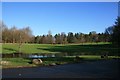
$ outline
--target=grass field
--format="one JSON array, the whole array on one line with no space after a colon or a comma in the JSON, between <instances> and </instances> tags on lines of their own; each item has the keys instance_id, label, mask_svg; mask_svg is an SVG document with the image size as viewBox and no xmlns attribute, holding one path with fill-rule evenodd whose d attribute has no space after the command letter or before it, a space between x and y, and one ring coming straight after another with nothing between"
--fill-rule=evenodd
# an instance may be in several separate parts
<instances>
[{"instance_id":1,"label":"grass field","mask_svg":"<svg viewBox=\"0 0 120 80\"><path fill-rule=\"evenodd\" d=\"M97 43L99 44L94 43L90 44L92 43L86 43L84 44L64 44L66 45L58 44L53 44L55 45L49 44L23 44L21 50L21 52L26 54L35 53L39 53L37 54L44 53L66 53L71 55L74 54L78 54L85 55L83 54L92 55L100 55L104 54L113 55L119 55L120 49L120 48L115 48L109 43ZM2 44L2 53L5 54L7 53L8 54L14 53L19 51L18 44L13 44L7 43L9 44Z\"/></svg>"},{"instance_id":2,"label":"grass field","mask_svg":"<svg viewBox=\"0 0 120 80\"><path fill-rule=\"evenodd\" d=\"M44 53L50 54L51 53L58 53L63 54L61 53L70 54L67 56L63 57L47 58L42 58L43 62L42 66L43 65L48 65L52 63L56 63L63 64L68 63L75 62L74 59L75 59L75 55L80 55L80 61L84 61L89 60L87 61L96 60L101 60L101 59L100 55L105 54L109 54L108 59L116 58L120 58L120 57L116 56L119 55L120 49L120 48L116 48L114 47L109 43L91 43L93 44L89 43L85 43L83 44L54 44L55 45L49 44L22 44L22 48L21 49L22 53L26 54L37 53L39 54ZM10 63L6 65L2 65L4 69L5 68L22 67L32 67L37 65L31 64L28 63L32 61L30 59L20 58L3 58L2 61L7 61ZM18 44L12 44L8 43L6 44L2 44L2 54L9 54L18 52L19 48Z\"/></svg>"}]
</instances>

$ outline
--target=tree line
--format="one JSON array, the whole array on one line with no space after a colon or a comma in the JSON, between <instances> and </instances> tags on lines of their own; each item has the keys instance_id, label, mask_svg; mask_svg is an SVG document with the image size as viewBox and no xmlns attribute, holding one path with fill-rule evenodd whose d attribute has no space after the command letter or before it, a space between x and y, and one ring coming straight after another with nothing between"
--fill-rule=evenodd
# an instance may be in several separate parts
<instances>
[{"instance_id":1,"label":"tree line","mask_svg":"<svg viewBox=\"0 0 120 80\"><path fill-rule=\"evenodd\" d=\"M69 32L70 33L66 34L64 32L56 34L53 37L51 30L50 32L49 30L47 35L38 35L36 36L32 35L32 32L29 27L26 27L21 29L17 29L17 27L13 26L13 27L9 29L3 24L2 33L2 42L5 43L31 43L46 44L60 44L75 43L79 43L94 42L109 42L110 40L110 35L105 33L97 33L94 31L89 32L89 34L79 33L81 32L77 33Z\"/></svg>"},{"instance_id":2,"label":"tree line","mask_svg":"<svg viewBox=\"0 0 120 80\"><path fill-rule=\"evenodd\" d=\"M120 18L119 16L116 20L115 24L105 29L106 30L102 33L97 33L96 31L92 31L88 33L90 34L80 33L82 32L76 33L70 32L66 34L64 32L56 34L53 37L51 30L50 32L49 30L47 35L38 35L36 36L32 35L32 29L31 31L30 27L26 27L21 29L19 29L15 26L11 27L13 28L9 28L4 24L6 23L1 22L2 24L1 23L2 31L2 43L31 43L46 44L64 44L73 43L77 43L96 42L96 43L99 42L111 42L118 45L118 43L120 40Z\"/></svg>"},{"instance_id":3,"label":"tree line","mask_svg":"<svg viewBox=\"0 0 120 80\"><path fill-rule=\"evenodd\" d=\"M47 35L38 36L40 35L36 36L35 35L34 42L35 43L40 43L41 45L41 43L45 44L49 43L52 44L53 43L60 44L75 43L80 43L93 42L97 42L95 43L100 42L109 42L109 36L108 38L109 35L106 36L104 33L97 33L94 31L90 32L89 34L79 33L74 33L70 32L67 34L64 33L64 32L56 34L54 35L56 36L51 36L53 35L49 34L49 31Z\"/></svg>"},{"instance_id":4,"label":"tree line","mask_svg":"<svg viewBox=\"0 0 120 80\"><path fill-rule=\"evenodd\" d=\"M21 43L30 42L32 36L31 31L29 27L26 27L22 29L16 29L18 28L14 26L11 28L9 30L7 26L6 28L6 24L5 26L3 22L2 27L2 43Z\"/></svg>"}]
</instances>

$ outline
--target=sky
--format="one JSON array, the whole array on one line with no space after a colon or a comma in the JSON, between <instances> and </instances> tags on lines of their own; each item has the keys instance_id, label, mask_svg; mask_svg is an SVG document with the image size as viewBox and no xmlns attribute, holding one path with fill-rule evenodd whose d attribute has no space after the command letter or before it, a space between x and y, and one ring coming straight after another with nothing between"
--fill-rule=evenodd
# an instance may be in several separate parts
<instances>
[{"instance_id":1,"label":"sky","mask_svg":"<svg viewBox=\"0 0 120 80\"><path fill-rule=\"evenodd\" d=\"M0 1L0 21L2 18L2 3Z\"/></svg>"},{"instance_id":2,"label":"sky","mask_svg":"<svg viewBox=\"0 0 120 80\"><path fill-rule=\"evenodd\" d=\"M120 0L0 0L3 2L118 2Z\"/></svg>"},{"instance_id":3,"label":"sky","mask_svg":"<svg viewBox=\"0 0 120 80\"><path fill-rule=\"evenodd\" d=\"M106 28L113 25L118 15L118 3L116 2L2 2L2 19L5 24L10 28L15 25L17 28L21 28L29 26L32 31L33 35L40 35L47 34L49 30L51 31L54 36L57 33L65 32L66 34L69 32L78 33L76 32L88 33L91 31L95 31L98 33L104 32Z\"/></svg>"}]
</instances>

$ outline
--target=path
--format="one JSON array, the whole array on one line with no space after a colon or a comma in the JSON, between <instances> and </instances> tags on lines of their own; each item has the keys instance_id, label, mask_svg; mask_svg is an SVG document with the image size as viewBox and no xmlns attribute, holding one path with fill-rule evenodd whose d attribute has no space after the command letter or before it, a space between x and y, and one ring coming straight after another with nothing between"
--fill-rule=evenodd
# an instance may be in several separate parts
<instances>
[{"instance_id":1,"label":"path","mask_svg":"<svg viewBox=\"0 0 120 80\"><path fill-rule=\"evenodd\" d=\"M119 69L120 65L117 63L120 63L120 60L103 60L101 61L87 62L83 63L67 64L63 65L51 66L42 67L32 68L25 68L9 69L3 69L3 78L117 78L119 75Z\"/></svg>"}]
</instances>

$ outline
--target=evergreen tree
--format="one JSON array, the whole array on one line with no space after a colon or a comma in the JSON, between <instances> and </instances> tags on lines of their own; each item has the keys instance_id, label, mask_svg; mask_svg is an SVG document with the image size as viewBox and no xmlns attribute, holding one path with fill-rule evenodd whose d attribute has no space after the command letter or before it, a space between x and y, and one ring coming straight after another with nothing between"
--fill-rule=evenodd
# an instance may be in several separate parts
<instances>
[{"instance_id":1,"label":"evergreen tree","mask_svg":"<svg viewBox=\"0 0 120 80\"><path fill-rule=\"evenodd\" d=\"M120 18L119 16L116 20L114 27L113 25L114 29L113 29L112 42L113 44L118 46L119 48L120 46Z\"/></svg>"}]
</instances>

